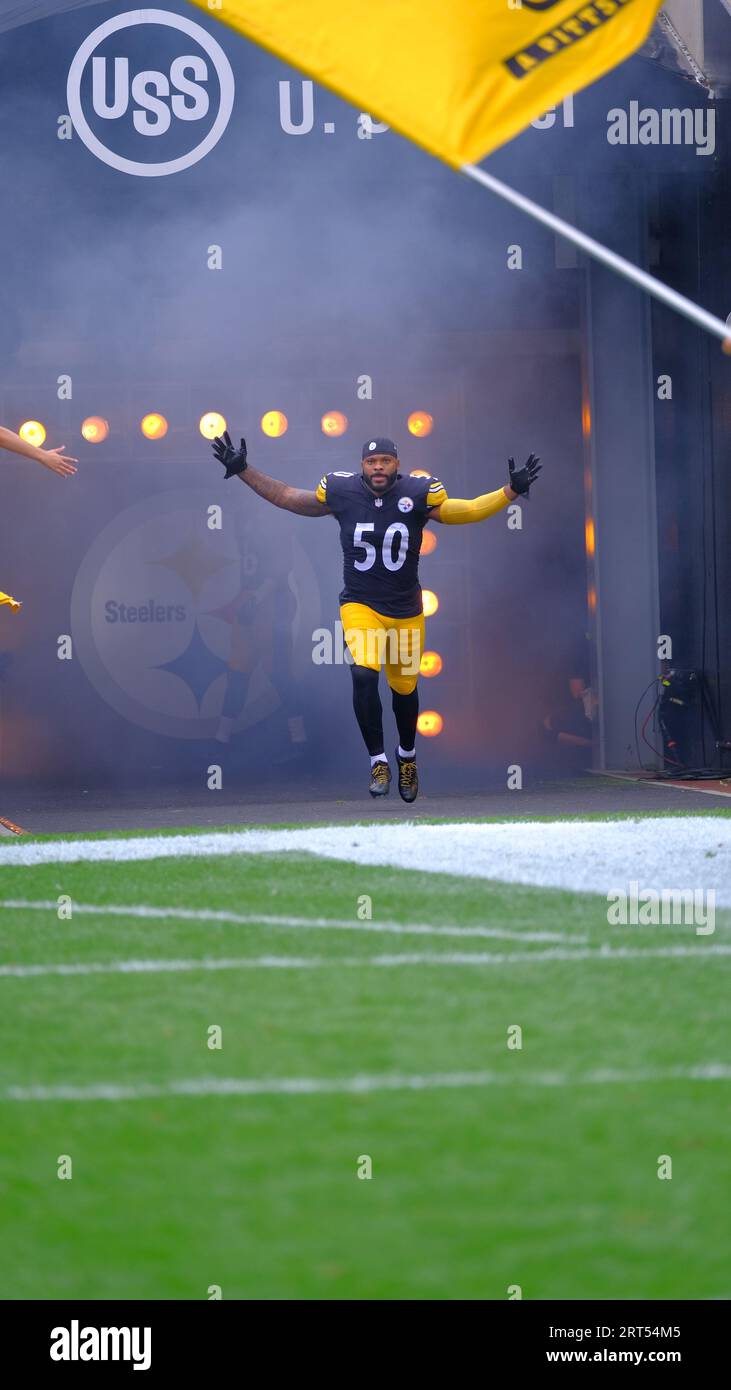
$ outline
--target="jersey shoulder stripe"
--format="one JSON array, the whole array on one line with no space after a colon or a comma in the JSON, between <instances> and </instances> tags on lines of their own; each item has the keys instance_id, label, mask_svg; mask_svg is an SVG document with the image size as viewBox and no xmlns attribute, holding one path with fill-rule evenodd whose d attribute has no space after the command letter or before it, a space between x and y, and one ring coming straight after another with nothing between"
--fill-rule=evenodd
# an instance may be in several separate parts
<instances>
[{"instance_id":1,"label":"jersey shoulder stripe","mask_svg":"<svg viewBox=\"0 0 731 1390\"><path fill-rule=\"evenodd\" d=\"M439 479L431 478L427 492L427 505L430 507L440 506L447 499L448 495L444 486Z\"/></svg>"},{"instance_id":2,"label":"jersey shoulder stripe","mask_svg":"<svg viewBox=\"0 0 731 1390\"><path fill-rule=\"evenodd\" d=\"M319 502L332 504L340 494L342 499L342 489L348 490L348 481L355 479L355 474L351 471L334 470L323 476L315 491Z\"/></svg>"}]
</instances>

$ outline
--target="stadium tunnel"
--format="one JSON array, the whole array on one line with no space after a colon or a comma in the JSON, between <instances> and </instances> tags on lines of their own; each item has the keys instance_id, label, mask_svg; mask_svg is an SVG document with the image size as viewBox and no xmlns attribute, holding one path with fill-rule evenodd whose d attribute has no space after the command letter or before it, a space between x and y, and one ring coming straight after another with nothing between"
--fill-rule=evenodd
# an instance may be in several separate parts
<instances>
[{"instance_id":1,"label":"stadium tunnel","mask_svg":"<svg viewBox=\"0 0 731 1390\"><path fill-rule=\"evenodd\" d=\"M40 498L27 471L6 494L7 563L26 603L26 636L3 683L2 764L10 779L194 777L213 747L227 659L220 614L234 600L187 538L181 490L198 488L204 475L198 417L213 408L255 441L260 466L290 482L313 487L326 466L352 468L362 438L377 428L403 442L403 464L442 475L453 495L469 496L499 484L506 457L535 448L545 461L540 489L524 508L520 535L493 521L455 537L438 529L436 550L422 561L422 580L441 600L427 639L443 660L439 676L422 681L422 705L443 715L443 732L429 742L435 786L504 777L505 764L544 765L546 714L579 674L593 691L587 760L597 769L663 765L665 749L637 746L637 703L658 682L660 638L672 639L664 671L694 674L698 682L681 735L690 766L724 767L720 744L731 742L730 512L726 443L731 410L729 362L703 334L394 138L344 142L292 137L281 123L284 82L293 126L305 124L306 100L299 76L227 33L221 41L246 94L221 147L177 179L131 179L95 159L78 139L50 143L42 123L55 120L70 60L93 26L117 12L113 5L3 2L0 23L11 58L0 118L23 105L24 134L12 159L31 161L64 219L62 260L52 226L34 225L11 197L1 235L7 274L1 344L0 418L15 429L22 420L43 419L51 442L74 443L82 462L83 500ZM700 302L727 313L731 251L725 233L730 190L731 14L726 0L666 4L644 51L489 158L489 169ZM286 584L294 604L282 647L299 658L298 688L288 710L270 669L285 658L269 648L248 686L246 714L228 753L232 770L263 769L285 737L285 721L302 717L308 733L304 763L332 778L358 756L342 672L318 672L306 658L310 632L336 616L339 558L336 531L274 515L260 525L272 549L293 554ZM634 140L632 102L658 110L700 112L715 144ZM193 265L201 246L215 239L200 211L227 188L227 285ZM139 625L120 648L119 607L175 610L195 602L183 621ZM388 187L400 194L385 250L362 225ZM130 583L140 558L164 575L165 604ZM23 83L38 62L49 97L34 111L24 104ZM110 439L97 448L78 437L89 415L110 419ZM230 565L262 563L251 531L226 555ZM153 447L140 433L139 418L153 408L170 423ZM318 113L355 125L355 113L318 89ZM60 676L55 644L71 627L79 657ZM288 418L286 433L262 437L257 422L275 406ZM626 114L627 143L618 148L606 137L609 111ZM336 410L348 418L347 432L323 439L322 416ZM418 409L434 418L429 435L410 435L406 419ZM63 698L50 721L44 692L61 679ZM66 372L75 380L72 402L58 398L57 381ZM371 376L375 396L358 398L354 384ZM508 269L506 249L519 244L523 264ZM160 542L146 555L145 516ZM44 261L63 273L30 275Z\"/></svg>"}]
</instances>

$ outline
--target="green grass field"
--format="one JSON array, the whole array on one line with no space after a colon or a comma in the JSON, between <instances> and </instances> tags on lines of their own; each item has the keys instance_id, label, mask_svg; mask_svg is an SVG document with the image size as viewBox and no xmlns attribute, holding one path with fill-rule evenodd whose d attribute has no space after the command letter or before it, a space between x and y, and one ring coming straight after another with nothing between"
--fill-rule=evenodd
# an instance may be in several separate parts
<instances>
[{"instance_id":1,"label":"green grass field","mask_svg":"<svg viewBox=\"0 0 731 1390\"><path fill-rule=\"evenodd\" d=\"M337 926L280 925L78 912L61 921L54 909L1 908L0 1110L1 1298L206 1299L217 1284L226 1299L507 1299L509 1286L520 1285L524 1299L729 1298L729 1081L686 1074L728 1059L730 957L703 958L703 951L728 940L729 913L718 913L715 936L699 939L689 927L608 928L603 898L280 854L0 868L0 898L170 909L333 921ZM605 943L642 949L681 943L697 950L692 956L607 959L597 953ZM382 924L478 927L503 935L469 936L375 931ZM119 971L115 962L174 962L180 968ZM207 1094L207 1085L258 1082L249 1093ZM113 967L91 973L49 973L58 964ZM672 1157L673 1180L658 1180L658 1156ZM373 924L358 919L358 901L372 897ZM507 1049L508 1028L523 1028L522 1050ZM272 1087L282 1079L312 1082L298 1093ZM61 1154L72 1157L72 1180L56 1176ZM208 1029L222 1028L222 1049L208 1048ZM373 1161L370 1181L356 1175L363 1154ZM9 974L6 966L38 966L37 974Z\"/></svg>"}]
</instances>

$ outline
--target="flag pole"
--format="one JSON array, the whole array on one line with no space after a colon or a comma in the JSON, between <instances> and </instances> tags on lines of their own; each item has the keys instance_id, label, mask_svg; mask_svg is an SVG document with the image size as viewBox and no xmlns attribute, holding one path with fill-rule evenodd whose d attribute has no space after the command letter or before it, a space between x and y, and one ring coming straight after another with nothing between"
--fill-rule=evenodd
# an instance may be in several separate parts
<instances>
[{"instance_id":1,"label":"flag pole","mask_svg":"<svg viewBox=\"0 0 731 1390\"><path fill-rule=\"evenodd\" d=\"M720 338L727 348L731 352L731 325L707 311L621 256L521 194L475 165L466 164L461 167L461 172L525 213L609 268L679 313L700 327Z\"/></svg>"}]
</instances>

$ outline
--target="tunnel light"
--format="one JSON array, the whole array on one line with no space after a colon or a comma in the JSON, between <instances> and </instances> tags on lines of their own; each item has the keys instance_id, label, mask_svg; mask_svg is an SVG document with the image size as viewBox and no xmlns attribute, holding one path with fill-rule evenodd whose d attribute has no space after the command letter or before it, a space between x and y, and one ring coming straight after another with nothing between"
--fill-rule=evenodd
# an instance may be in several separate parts
<instances>
[{"instance_id":1,"label":"tunnel light","mask_svg":"<svg viewBox=\"0 0 731 1390\"><path fill-rule=\"evenodd\" d=\"M438 542L436 534L433 531L425 529L423 533L420 548L420 555L426 555L431 554L436 548Z\"/></svg>"},{"instance_id":2,"label":"tunnel light","mask_svg":"<svg viewBox=\"0 0 731 1390\"><path fill-rule=\"evenodd\" d=\"M415 477L420 477L429 478L432 476L428 470L422 469L411 469L410 472L410 476Z\"/></svg>"},{"instance_id":3,"label":"tunnel light","mask_svg":"<svg viewBox=\"0 0 731 1390\"><path fill-rule=\"evenodd\" d=\"M46 439L46 430L43 424L38 421L30 420L23 423L17 432L24 441L36 447L41 447Z\"/></svg>"},{"instance_id":4,"label":"tunnel light","mask_svg":"<svg viewBox=\"0 0 731 1390\"><path fill-rule=\"evenodd\" d=\"M323 434L329 437L335 437L342 436L346 431L348 427L348 419L343 413L334 411L324 414L321 420L321 427Z\"/></svg>"},{"instance_id":5,"label":"tunnel light","mask_svg":"<svg viewBox=\"0 0 731 1390\"><path fill-rule=\"evenodd\" d=\"M272 410L263 415L261 421L261 429L266 436L273 438L281 437L288 430L288 420L286 416L282 411Z\"/></svg>"},{"instance_id":6,"label":"tunnel light","mask_svg":"<svg viewBox=\"0 0 731 1390\"><path fill-rule=\"evenodd\" d=\"M81 428L82 437L88 442L94 444L98 444L104 441L108 437L110 428L108 421L101 417L87 417L83 422Z\"/></svg>"},{"instance_id":7,"label":"tunnel light","mask_svg":"<svg viewBox=\"0 0 731 1390\"><path fill-rule=\"evenodd\" d=\"M439 600L436 594L432 590L425 589L422 594L423 602L423 610L426 618L435 614L439 607Z\"/></svg>"},{"instance_id":8,"label":"tunnel light","mask_svg":"<svg viewBox=\"0 0 731 1390\"><path fill-rule=\"evenodd\" d=\"M207 412L201 418L199 422L199 430L201 434L205 439L210 440L223 435L227 428L227 422L225 418L222 414L215 412Z\"/></svg>"},{"instance_id":9,"label":"tunnel light","mask_svg":"<svg viewBox=\"0 0 731 1390\"><path fill-rule=\"evenodd\" d=\"M441 655L435 651L428 650L422 654L420 666L420 674L426 677L432 677L441 673L443 667L443 663Z\"/></svg>"},{"instance_id":10,"label":"tunnel light","mask_svg":"<svg viewBox=\"0 0 731 1390\"><path fill-rule=\"evenodd\" d=\"M417 411L409 415L407 425L409 432L416 437L419 438L428 436L433 431L433 417L425 411Z\"/></svg>"},{"instance_id":11,"label":"tunnel light","mask_svg":"<svg viewBox=\"0 0 731 1390\"><path fill-rule=\"evenodd\" d=\"M168 423L165 417L158 413L152 412L143 417L140 427L143 434L146 438L154 441L161 439L167 434L168 428Z\"/></svg>"},{"instance_id":12,"label":"tunnel light","mask_svg":"<svg viewBox=\"0 0 731 1390\"><path fill-rule=\"evenodd\" d=\"M595 553L595 529L592 517L587 517L585 523L585 545L587 557L593 557Z\"/></svg>"},{"instance_id":13,"label":"tunnel light","mask_svg":"<svg viewBox=\"0 0 731 1390\"><path fill-rule=\"evenodd\" d=\"M441 715L436 711L428 710L423 712L418 716L417 725L417 729L420 734L425 737L433 737L439 735L443 729L443 720Z\"/></svg>"}]
</instances>

